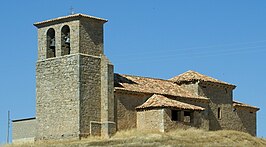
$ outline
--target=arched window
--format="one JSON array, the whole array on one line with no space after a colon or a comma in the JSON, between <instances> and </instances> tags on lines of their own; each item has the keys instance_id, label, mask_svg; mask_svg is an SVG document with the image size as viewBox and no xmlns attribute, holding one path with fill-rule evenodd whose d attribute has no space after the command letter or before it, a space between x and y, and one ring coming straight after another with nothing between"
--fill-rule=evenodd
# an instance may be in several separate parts
<instances>
[{"instance_id":1,"label":"arched window","mask_svg":"<svg viewBox=\"0 0 266 147\"><path fill-rule=\"evenodd\" d=\"M61 54L62 56L70 54L70 30L69 26L65 25L65 27L64 25L61 31Z\"/></svg>"},{"instance_id":2,"label":"arched window","mask_svg":"<svg viewBox=\"0 0 266 147\"><path fill-rule=\"evenodd\" d=\"M55 30L52 28L50 28L47 32L47 44L46 57L49 58L55 57Z\"/></svg>"}]
</instances>

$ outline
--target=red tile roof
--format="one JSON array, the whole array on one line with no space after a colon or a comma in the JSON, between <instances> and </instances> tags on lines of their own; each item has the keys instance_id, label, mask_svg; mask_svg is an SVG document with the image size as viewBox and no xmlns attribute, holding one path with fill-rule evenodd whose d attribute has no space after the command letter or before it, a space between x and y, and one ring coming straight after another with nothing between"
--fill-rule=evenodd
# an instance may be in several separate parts
<instances>
[{"instance_id":1,"label":"red tile roof","mask_svg":"<svg viewBox=\"0 0 266 147\"><path fill-rule=\"evenodd\" d=\"M234 88L237 86L221 81L216 79L199 73L191 70L188 71L184 73L174 77L170 79L169 80L173 81L179 84L182 84L184 82L190 82L195 81L208 82L221 84L231 86Z\"/></svg>"},{"instance_id":2,"label":"red tile roof","mask_svg":"<svg viewBox=\"0 0 266 147\"><path fill-rule=\"evenodd\" d=\"M144 103L136 108L138 110L146 109L157 108L172 108L186 110L193 110L202 111L206 108L204 108L197 106L189 104L175 100L168 98L162 95L154 94Z\"/></svg>"},{"instance_id":3,"label":"red tile roof","mask_svg":"<svg viewBox=\"0 0 266 147\"><path fill-rule=\"evenodd\" d=\"M143 77L127 75L117 74L115 74L115 90L121 90L146 93L154 94L158 94L175 96L187 98L197 99L208 100L208 98L196 96L192 93L186 90L180 86L171 81L167 80L158 79L152 78Z\"/></svg>"}]
</instances>

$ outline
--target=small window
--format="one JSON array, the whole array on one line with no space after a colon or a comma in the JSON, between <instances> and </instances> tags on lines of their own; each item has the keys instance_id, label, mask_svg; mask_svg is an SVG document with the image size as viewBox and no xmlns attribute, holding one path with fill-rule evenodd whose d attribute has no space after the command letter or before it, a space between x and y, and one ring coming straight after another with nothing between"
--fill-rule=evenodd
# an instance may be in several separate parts
<instances>
[{"instance_id":1,"label":"small window","mask_svg":"<svg viewBox=\"0 0 266 147\"><path fill-rule=\"evenodd\" d=\"M178 111L176 110L172 110L171 113L171 120L174 121L178 121Z\"/></svg>"},{"instance_id":2,"label":"small window","mask_svg":"<svg viewBox=\"0 0 266 147\"><path fill-rule=\"evenodd\" d=\"M55 34L55 30L52 28L50 28L47 32L47 44L46 57L49 58L55 57L55 49L56 45Z\"/></svg>"},{"instance_id":3,"label":"small window","mask_svg":"<svg viewBox=\"0 0 266 147\"><path fill-rule=\"evenodd\" d=\"M221 119L221 109L222 108L218 107L218 113L217 111L218 115L218 119Z\"/></svg>"}]
</instances>

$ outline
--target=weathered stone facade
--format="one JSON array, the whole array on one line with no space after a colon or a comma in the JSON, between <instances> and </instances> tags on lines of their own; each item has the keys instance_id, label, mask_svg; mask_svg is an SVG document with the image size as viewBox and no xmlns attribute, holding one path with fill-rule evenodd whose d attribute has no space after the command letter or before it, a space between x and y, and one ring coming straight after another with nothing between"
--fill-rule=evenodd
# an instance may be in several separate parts
<instances>
[{"instance_id":1,"label":"weathered stone facade","mask_svg":"<svg viewBox=\"0 0 266 147\"><path fill-rule=\"evenodd\" d=\"M137 114L136 107L144 103L151 95L151 94L140 93L132 92L127 92L115 91L115 103L116 101L115 109L116 111L115 112L117 128L118 132L120 130L126 130L130 129L137 128Z\"/></svg>"},{"instance_id":2,"label":"weathered stone facade","mask_svg":"<svg viewBox=\"0 0 266 147\"><path fill-rule=\"evenodd\" d=\"M76 138L85 137L91 134L96 135L108 136L114 133L116 130L114 123L114 116L113 75L113 66L103 54L103 24L107 21L102 19L79 14L46 21L34 24L38 27L38 59L36 67L36 89L37 93L36 102L36 107L37 129L36 140L57 139ZM61 47L64 42L64 38L62 38L62 28L66 26L69 27L69 32L70 36L68 44L69 48L68 54L61 50L66 49ZM54 49L55 55L53 56L48 55L48 49ZM51 29L56 33L47 37ZM55 39L55 46L48 41Z\"/></svg>"},{"instance_id":3,"label":"weathered stone facade","mask_svg":"<svg viewBox=\"0 0 266 147\"><path fill-rule=\"evenodd\" d=\"M236 86L198 73L193 71L189 71L168 80L144 77L126 75L114 74L114 67L104 54L103 43L103 24L108 21L103 19L81 14L75 14L41 22L34 24L38 29L38 59L36 65L36 119L16 121L13 122L13 139L16 140L33 137L36 141L66 139L78 139L92 135L99 135L105 137L109 137L117 131L136 128L140 130L154 130L163 132L172 130L180 127L184 128L193 127L209 130L229 129L243 131L256 136L256 113L259 108L238 102L233 101L233 91ZM29 129L35 130L28 134L22 135Z\"/></svg>"}]
</instances>

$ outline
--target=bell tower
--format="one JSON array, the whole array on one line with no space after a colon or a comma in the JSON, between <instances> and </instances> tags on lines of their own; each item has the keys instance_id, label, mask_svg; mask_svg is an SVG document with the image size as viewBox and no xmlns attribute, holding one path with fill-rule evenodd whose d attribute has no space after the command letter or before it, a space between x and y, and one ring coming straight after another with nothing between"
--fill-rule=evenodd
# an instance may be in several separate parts
<instances>
[{"instance_id":1,"label":"bell tower","mask_svg":"<svg viewBox=\"0 0 266 147\"><path fill-rule=\"evenodd\" d=\"M38 28L38 59L36 65L36 109L37 129L36 140L44 140L72 138L79 138L94 135L109 136L116 132L116 126L114 122L114 109L113 66L108 59L104 56L103 43L103 25L107 20L83 14L74 14L69 16L61 17L33 24Z\"/></svg>"}]
</instances>

